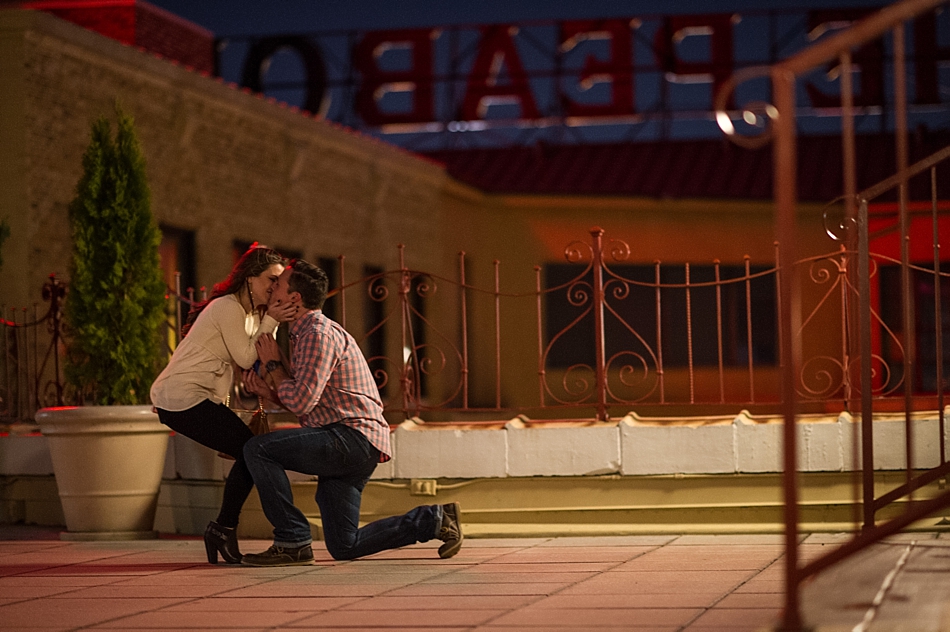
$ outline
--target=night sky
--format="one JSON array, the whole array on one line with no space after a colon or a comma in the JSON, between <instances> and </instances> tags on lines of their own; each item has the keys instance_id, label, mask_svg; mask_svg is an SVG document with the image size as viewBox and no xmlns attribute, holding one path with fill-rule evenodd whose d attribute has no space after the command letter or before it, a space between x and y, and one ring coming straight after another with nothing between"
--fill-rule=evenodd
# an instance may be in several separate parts
<instances>
[{"instance_id":1,"label":"night sky","mask_svg":"<svg viewBox=\"0 0 950 632\"><path fill-rule=\"evenodd\" d=\"M455 0L148 0L152 3L209 29L219 36L246 34L263 34L316 31L332 29L373 29L493 23L515 21L580 18L613 17L684 13L710 13L741 10L786 9L813 7L862 7L889 4L880 0L802 0L794 2L779 0L673 0L666 1L656 0L476 0L467 2Z\"/></svg>"}]
</instances>

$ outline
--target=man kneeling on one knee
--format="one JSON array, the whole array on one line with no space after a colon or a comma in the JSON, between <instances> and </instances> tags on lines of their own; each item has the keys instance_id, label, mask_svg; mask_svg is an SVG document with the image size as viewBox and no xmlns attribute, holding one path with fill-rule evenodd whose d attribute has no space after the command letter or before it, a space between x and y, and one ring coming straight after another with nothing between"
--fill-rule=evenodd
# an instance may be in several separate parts
<instances>
[{"instance_id":1,"label":"man kneeling on one knee","mask_svg":"<svg viewBox=\"0 0 950 632\"><path fill-rule=\"evenodd\" d=\"M283 367L277 342L268 334L256 341L263 377L250 370L243 375L246 389L276 402L299 417L301 427L275 431L254 437L245 444L244 455L259 494L264 513L273 526L274 544L263 553L243 555L242 564L254 566L304 565L313 562L311 527L303 513L294 506L291 488L285 469L319 477L315 499L320 510L326 547L335 560L348 560L435 538L444 541L438 552L443 559L457 554L463 541L458 503L419 506L400 516L385 518L359 528L361 493L378 463L391 460L390 429L384 418L380 396L367 362L353 337L321 311L328 288L327 276L320 268L298 259L286 268L274 284L270 302L297 304L296 316L289 322L291 347L290 367Z\"/></svg>"}]
</instances>

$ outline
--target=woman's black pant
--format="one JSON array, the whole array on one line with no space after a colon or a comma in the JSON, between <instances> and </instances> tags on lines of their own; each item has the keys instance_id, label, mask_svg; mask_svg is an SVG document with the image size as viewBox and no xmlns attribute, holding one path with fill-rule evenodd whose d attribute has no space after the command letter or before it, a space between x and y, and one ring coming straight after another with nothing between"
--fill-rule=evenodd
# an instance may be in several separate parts
<instances>
[{"instance_id":1,"label":"woman's black pant","mask_svg":"<svg viewBox=\"0 0 950 632\"><path fill-rule=\"evenodd\" d=\"M241 510L253 486L253 480L246 466L243 452L244 444L254 435L236 413L224 405L205 400L195 406L183 411L169 411L157 408L160 421L177 433L181 434L209 448L232 456L236 460L226 480L221 508L216 522L223 527L237 527Z\"/></svg>"}]
</instances>

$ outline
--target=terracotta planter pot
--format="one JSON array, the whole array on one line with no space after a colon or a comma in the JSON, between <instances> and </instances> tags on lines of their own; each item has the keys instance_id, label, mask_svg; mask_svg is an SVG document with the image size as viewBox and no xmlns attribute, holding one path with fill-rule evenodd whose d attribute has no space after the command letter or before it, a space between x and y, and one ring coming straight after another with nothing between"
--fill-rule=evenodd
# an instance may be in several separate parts
<instances>
[{"instance_id":1,"label":"terracotta planter pot","mask_svg":"<svg viewBox=\"0 0 950 632\"><path fill-rule=\"evenodd\" d=\"M62 539L141 539L157 537L154 521L170 429L160 423L150 406L86 406L41 409L36 415L42 434L47 437L59 494L62 503L67 529L62 535Z\"/></svg>"}]
</instances>

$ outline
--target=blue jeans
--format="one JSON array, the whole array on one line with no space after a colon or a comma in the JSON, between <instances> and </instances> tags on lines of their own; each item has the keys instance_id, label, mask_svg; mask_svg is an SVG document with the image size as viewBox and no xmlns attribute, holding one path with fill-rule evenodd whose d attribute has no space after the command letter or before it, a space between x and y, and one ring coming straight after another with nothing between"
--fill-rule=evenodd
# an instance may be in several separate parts
<instances>
[{"instance_id":1,"label":"blue jeans","mask_svg":"<svg viewBox=\"0 0 950 632\"><path fill-rule=\"evenodd\" d=\"M434 538L442 520L441 505L418 506L404 515L381 519L359 529L359 514L362 491L378 463L379 453L359 431L338 423L315 428L305 427L276 431L251 438L244 446L245 461L257 487L264 513L274 528L274 545L286 547L297 547L311 543L310 526L305 516L293 503L291 486L284 469L319 477L315 498L320 510L326 547L333 558L339 560L352 559Z\"/></svg>"}]
</instances>

